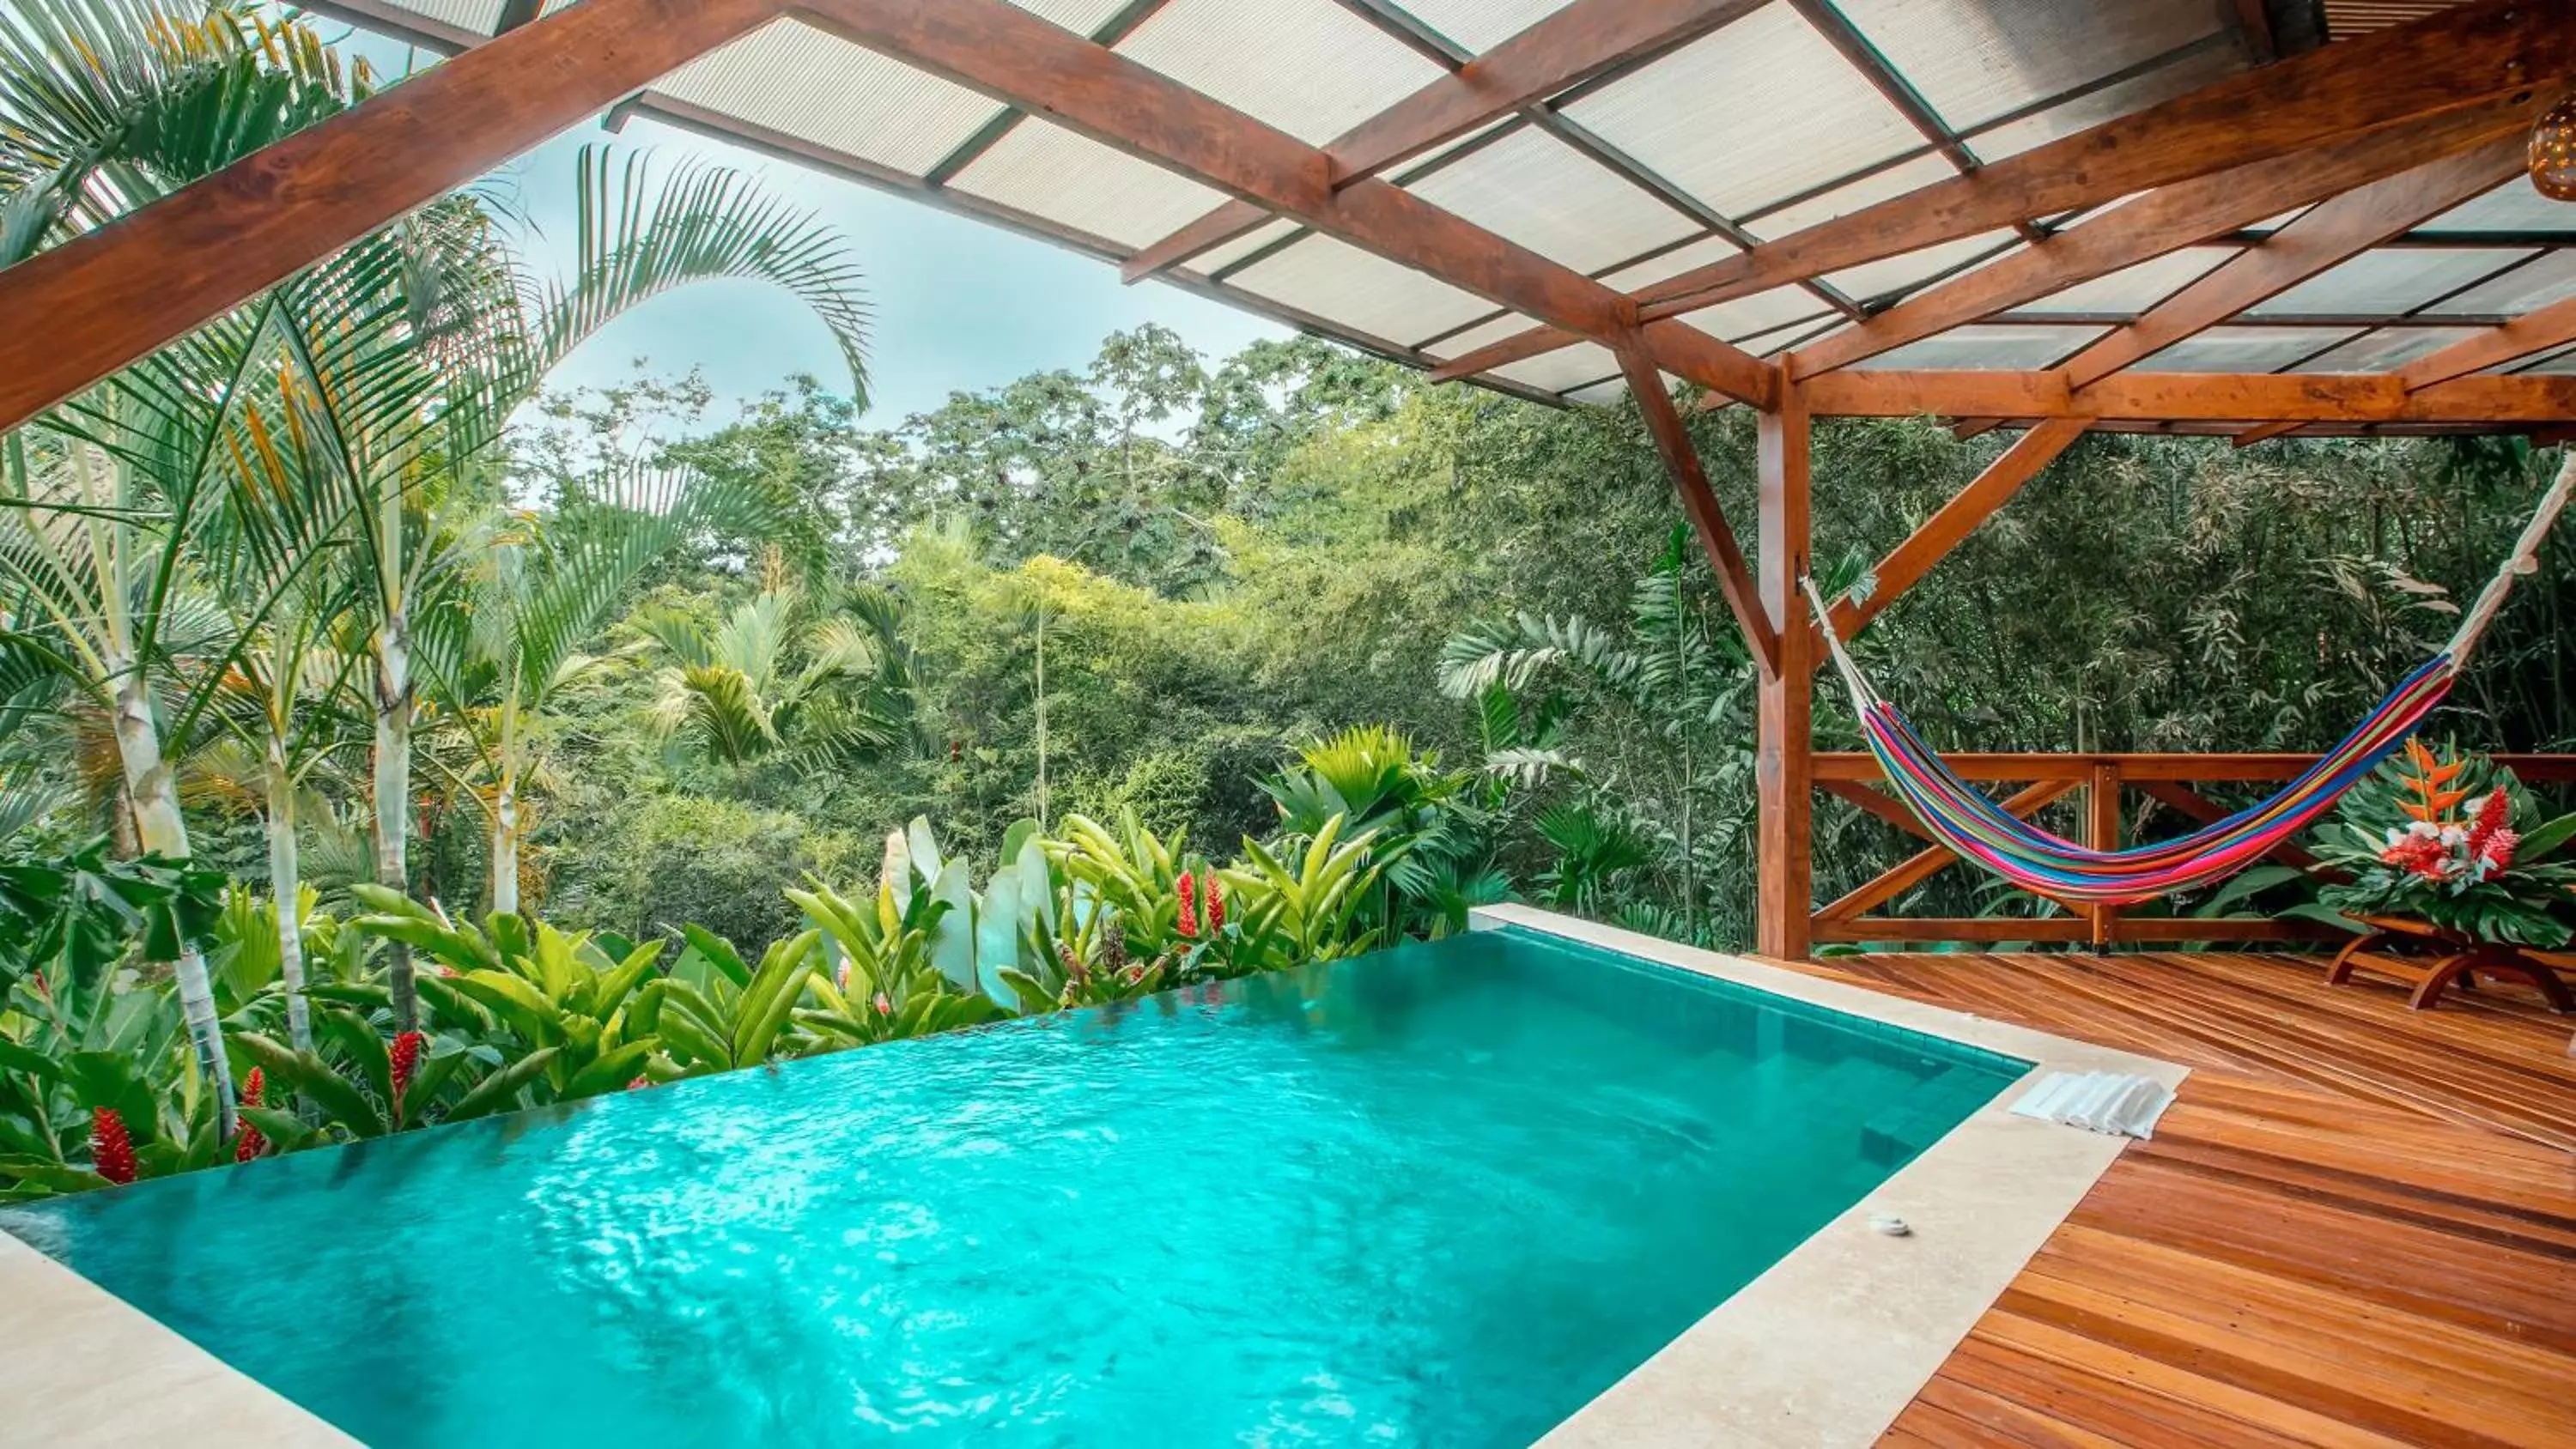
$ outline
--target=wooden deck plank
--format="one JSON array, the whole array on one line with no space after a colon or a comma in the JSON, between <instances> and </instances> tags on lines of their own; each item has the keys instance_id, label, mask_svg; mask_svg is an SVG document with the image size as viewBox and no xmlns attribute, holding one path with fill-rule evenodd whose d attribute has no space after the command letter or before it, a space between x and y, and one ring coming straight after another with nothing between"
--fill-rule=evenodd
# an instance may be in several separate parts
<instances>
[{"instance_id":1,"label":"wooden deck plank","mask_svg":"<svg viewBox=\"0 0 2576 1449\"><path fill-rule=\"evenodd\" d=\"M2414 1013L2394 987L2326 987L2316 961L2239 953L1843 955L1799 970L1996 1019L2189 1063L2196 1069L2152 1141L2131 1146L1881 1440L1884 1445L2096 1449L2108 1445L2576 1446L2576 1061L2567 1054L2571 1023L2520 992L2483 991Z\"/></svg>"}]
</instances>

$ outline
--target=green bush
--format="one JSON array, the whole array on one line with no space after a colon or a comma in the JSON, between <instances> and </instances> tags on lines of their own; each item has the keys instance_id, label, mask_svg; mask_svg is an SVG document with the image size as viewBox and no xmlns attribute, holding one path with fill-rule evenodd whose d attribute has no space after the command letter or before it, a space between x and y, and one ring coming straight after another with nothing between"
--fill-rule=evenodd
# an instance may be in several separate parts
<instances>
[{"instance_id":1,"label":"green bush","mask_svg":"<svg viewBox=\"0 0 2576 1449\"><path fill-rule=\"evenodd\" d=\"M792 934L801 926L798 914L781 893L813 876L836 881L874 872L876 837L818 825L798 816L705 797L664 795L633 801L616 827L564 845L552 862L557 887L548 902L550 915L639 937L673 932L681 922L695 923L735 943L759 944Z\"/></svg>"}]
</instances>

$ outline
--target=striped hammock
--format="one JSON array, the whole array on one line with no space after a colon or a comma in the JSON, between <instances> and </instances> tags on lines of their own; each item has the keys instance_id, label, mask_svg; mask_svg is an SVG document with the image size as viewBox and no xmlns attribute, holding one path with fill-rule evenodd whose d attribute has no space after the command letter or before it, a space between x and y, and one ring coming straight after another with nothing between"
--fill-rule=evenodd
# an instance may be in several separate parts
<instances>
[{"instance_id":1,"label":"striped hammock","mask_svg":"<svg viewBox=\"0 0 2576 1449\"><path fill-rule=\"evenodd\" d=\"M2128 849L2101 851L2061 838L2007 812L1945 765L1861 673L1832 626L1830 613L1810 579L1804 585L1872 750L1895 792L1935 839L1960 856L2034 893L2074 902L2127 904L2224 878L2264 857L2304 830L2409 737L2444 699L2478 639L2501 608L2515 577L2536 571L2538 550L2576 486L2576 456L2572 454L2504 564L2476 600L2447 647L2400 682L2348 736L2275 796L2182 837Z\"/></svg>"}]
</instances>

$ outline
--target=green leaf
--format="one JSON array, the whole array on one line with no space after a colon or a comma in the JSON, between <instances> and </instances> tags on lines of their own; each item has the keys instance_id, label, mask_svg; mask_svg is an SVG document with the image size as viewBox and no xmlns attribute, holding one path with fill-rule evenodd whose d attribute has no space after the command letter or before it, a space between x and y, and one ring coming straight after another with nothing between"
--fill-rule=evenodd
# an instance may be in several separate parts
<instances>
[{"instance_id":1,"label":"green leaf","mask_svg":"<svg viewBox=\"0 0 2576 1449\"><path fill-rule=\"evenodd\" d=\"M648 1039L626 1044L599 1056L572 1076L560 1094L560 1100L576 1100L623 1089L633 1078L641 1073L644 1064L659 1044Z\"/></svg>"},{"instance_id":2,"label":"green leaf","mask_svg":"<svg viewBox=\"0 0 2576 1449\"><path fill-rule=\"evenodd\" d=\"M2546 858L2576 836L2576 811L2535 828L2523 836L2515 857L2519 864L2535 863Z\"/></svg>"},{"instance_id":3,"label":"green leaf","mask_svg":"<svg viewBox=\"0 0 2576 1449\"><path fill-rule=\"evenodd\" d=\"M548 1069L556 1054L556 1048L545 1046L489 1074L448 1110L445 1120L452 1122L470 1120L515 1107L518 1092Z\"/></svg>"}]
</instances>

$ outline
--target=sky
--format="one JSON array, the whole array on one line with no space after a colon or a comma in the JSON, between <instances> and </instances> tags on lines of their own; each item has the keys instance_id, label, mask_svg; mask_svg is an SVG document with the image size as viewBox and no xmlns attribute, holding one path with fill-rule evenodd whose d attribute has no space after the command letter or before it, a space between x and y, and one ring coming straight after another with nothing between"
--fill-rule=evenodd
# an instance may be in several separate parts
<instances>
[{"instance_id":1,"label":"sky","mask_svg":"<svg viewBox=\"0 0 2576 1449\"><path fill-rule=\"evenodd\" d=\"M1152 322L1168 326L1210 359L1228 355L1257 339L1289 335L1280 325L1158 283L1122 284L1114 267L1047 243L639 117L614 136L590 120L497 172L544 236L536 257L541 268L568 254L573 229L575 158L583 144L643 145L665 163L691 156L757 173L793 203L843 231L862 272L872 316L869 424L886 428L943 403L952 392L993 389L1034 371L1086 367L1108 333ZM549 387L594 386L628 379L639 356L655 375L676 377L696 366L717 394L707 422L729 422L741 405L803 371L846 393L846 373L824 327L790 298L755 283L717 282L685 289L631 312L585 344L559 371ZM349 43L383 73L398 75L433 58L360 31Z\"/></svg>"}]
</instances>

